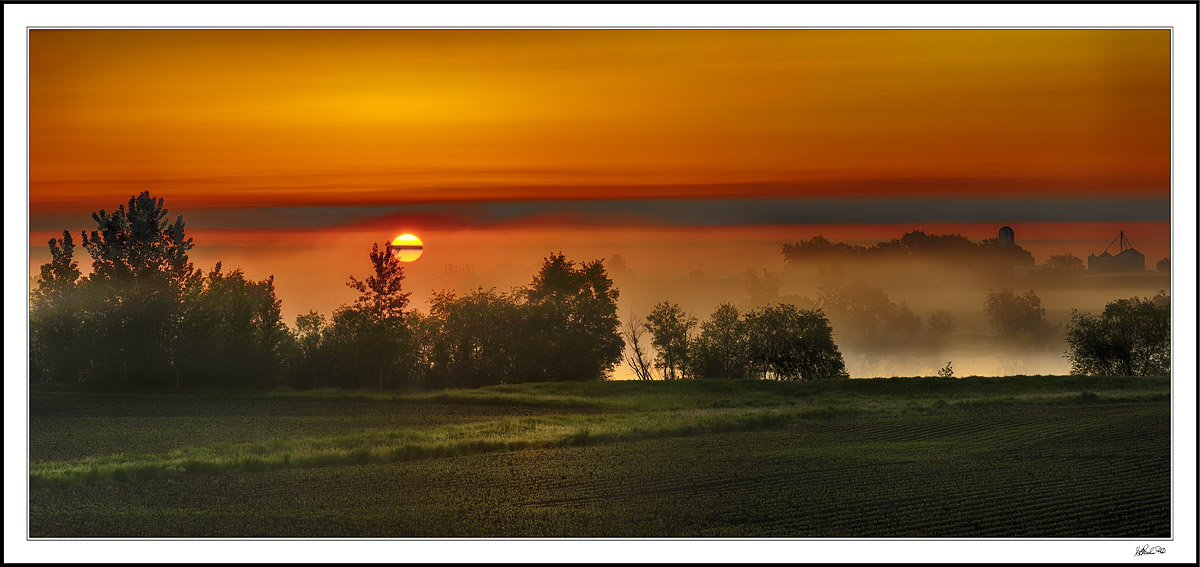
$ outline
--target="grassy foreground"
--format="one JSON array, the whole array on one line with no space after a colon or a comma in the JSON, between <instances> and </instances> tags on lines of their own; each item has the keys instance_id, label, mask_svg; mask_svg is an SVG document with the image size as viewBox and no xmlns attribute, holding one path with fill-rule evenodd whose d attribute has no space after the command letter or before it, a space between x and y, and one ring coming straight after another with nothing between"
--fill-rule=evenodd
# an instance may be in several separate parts
<instances>
[{"instance_id":1,"label":"grassy foreground","mask_svg":"<svg viewBox=\"0 0 1200 567\"><path fill-rule=\"evenodd\" d=\"M706 537L1149 537L1169 535L1169 380L1165 378L1014 377L1002 378L857 380L809 383L743 382L549 383L412 394L290 393L231 397L34 394L31 400L30 528L32 537Z\"/></svg>"}]
</instances>

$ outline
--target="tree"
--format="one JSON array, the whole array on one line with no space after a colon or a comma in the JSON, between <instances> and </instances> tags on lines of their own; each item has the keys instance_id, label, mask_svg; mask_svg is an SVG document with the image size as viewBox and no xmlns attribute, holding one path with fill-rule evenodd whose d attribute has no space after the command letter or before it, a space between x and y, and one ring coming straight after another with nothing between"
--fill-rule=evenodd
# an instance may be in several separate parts
<instances>
[{"instance_id":1,"label":"tree","mask_svg":"<svg viewBox=\"0 0 1200 567\"><path fill-rule=\"evenodd\" d=\"M360 293L353 304L334 313L333 334L347 352L357 353L358 357L351 366L375 376L377 388L382 389L393 384L405 362L411 362L411 346L405 324L405 310L411 293L402 291L404 272L399 260L393 253L390 243L381 250L376 242L369 253L373 273L364 280L350 276L347 286Z\"/></svg>"},{"instance_id":2,"label":"tree","mask_svg":"<svg viewBox=\"0 0 1200 567\"><path fill-rule=\"evenodd\" d=\"M103 209L92 215L99 228L83 235L83 244L93 258L93 277L116 280L165 276L181 286L191 274L191 266L186 252L193 247L193 240L184 234L184 223L181 214L173 224L167 220L167 209L163 208L163 198L152 198L147 190L129 200L127 209L123 205L110 215Z\"/></svg>"},{"instance_id":3,"label":"tree","mask_svg":"<svg viewBox=\"0 0 1200 567\"><path fill-rule=\"evenodd\" d=\"M1156 271L1163 273L1170 273L1170 258L1164 257L1156 263Z\"/></svg>"},{"instance_id":4,"label":"tree","mask_svg":"<svg viewBox=\"0 0 1200 567\"><path fill-rule=\"evenodd\" d=\"M30 296L30 373L33 380L71 383L82 380L87 361L80 356L81 320L82 299L79 288L81 273L73 257L74 243L69 231L63 231L62 239L51 238L48 243L52 261L41 266Z\"/></svg>"},{"instance_id":5,"label":"tree","mask_svg":"<svg viewBox=\"0 0 1200 567\"><path fill-rule=\"evenodd\" d=\"M80 314L87 332L82 341L91 365L90 378L111 385L148 387L179 383L173 358L182 316L182 295L194 272L186 252L193 247L192 239L185 235L182 216L169 223L163 201L143 192L110 214L103 209L92 215L98 229L83 234L83 245L92 257L92 272L81 285L88 299L88 305Z\"/></svg>"},{"instance_id":6,"label":"tree","mask_svg":"<svg viewBox=\"0 0 1200 567\"><path fill-rule=\"evenodd\" d=\"M1067 356L1074 374L1136 376L1165 375L1170 373L1170 317L1169 296L1161 292L1153 298L1137 298L1121 299L1108 303L1100 316L1072 310L1072 319L1066 331Z\"/></svg>"},{"instance_id":7,"label":"tree","mask_svg":"<svg viewBox=\"0 0 1200 567\"><path fill-rule=\"evenodd\" d=\"M845 341L854 345L878 350L891 349L909 349L922 338L922 321L905 302L893 303L883 289L861 280L848 282L840 265L820 270L821 283L818 288L818 305L829 318Z\"/></svg>"},{"instance_id":8,"label":"tree","mask_svg":"<svg viewBox=\"0 0 1200 567\"><path fill-rule=\"evenodd\" d=\"M292 348L287 363L288 382L291 387L303 389L317 387L323 385L331 385L329 378L331 371L326 350L326 336L329 324L325 316L315 311L296 316L295 328L290 333Z\"/></svg>"},{"instance_id":9,"label":"tree","mask_svg":"<svg viewBox=\"0 0 1200 567\"><path fill-rule=\"evenodd\" d=\"M833 339L833 329L821 311L803 310L787 304L753 310L745 315L745 323L749 343L748 356L751 370L757 376L782 380L807 380L833 378L847 378L843 357Z\"/></svg>"},{"instance_id":10,"label":"tree","mask_svg":"<svg viewBox=\"0 0 1200 567\"><path fill-rule=\"evenodd\" d=\"M619 293L608 276L601 259L577 264L560 253L547 257L530 285L520 290L529 314L526 331L527 341L522 350L531 363L529 380L550 381L605 379L615 365L621 361L624 344L619 332L620 323L616 303Z\"/></svg>"},{"instance_id":11,"label":"tree","mask_svg":"<svg viewBox=\"0 0 1200 567\"><path fill-rule=\"evenodd\" d=\"M1045 310L1041 305L1041 299L1031 290L1021 296L1006 287L998 291L989 292L985 300L985 311L992 327L1002 339L1020 342L1031 342L1044 339L1050 333L1050 328L1045 319Z\"/></svg>"},{"instance_id":12,"label":"tree","mask_svg":"<svg viewBox=\"0 0 1200 567\"><path fill-rule=\"evenodd\" d=\"M688 347L690 333L697 323L696 318L688 315L677 305L663 300L655 306L646 318L646 325L652 336L652 343L656 350L654 364L665 380L673 380L691 377Z\"/></svg>"},{"instance_id":13,"label":"tree","mask_svg":"<svg viewBox=\"0 0 1200 567\"><path fill-rule=\"evenodd\" d=\"M378 243L374 243L369 256L372 264L373 275L367 277L365 281L360 281L351 274L347 286L360 293L354 303L354 307L376 321L393 321L403 317L411 292L402 292L402 285L404 277L403 267L392 251L390 242L383 251L379 249Z\"/></svg>"},{"instance_id":14,"label":"tree","mask_svg":"<svg viewBox=\"0 0 1200 567\"><path fill-rule=\"evenodd\" d=\"M526 327L527 313L513 295L498 292L494 289L481 289L460 298L451 292L438 292L430 301L430 317L438 322L443 352L440 362L448 386L471 387L527 381L529 366L528 353L523 347L524 339L519 330Z\"/></svg>"},{"instance_id":15,"label":"tree","mask_svg":"<svg viewBox=\"0 0 1200 567\"><path fill-rule=\"evenodd\" d=\"M764 268L761 279L754 270L746 270L747 283L746 287L748 304L752 308L763 306L778 302L782 285L782 281L778 274L773 274Z\"/></svg>"},{"instance_id":16,"label":"tree","mask_svg":"<svg viewBox=\"0 0 1200 567\"><path fill-rule=\"evenodd\" d=\"M281 314L281 303L275 294L273 275L261 281L248 280L240 268L223 274L221 262L217 262L212 271L193 278L184 297L179 342L175 349L177 371L190 385L211 385L227 388L263 388L279 386L283 381L281 352L289 338Z\"/></svg>"},{"instance_id":17,"label":"tree","mask_svg":"<svg viewBox=\"0 0 1200 567\"><path fill-rule=\"evenodd\" d=\"M1052 272L1060 275L1069 276L1081 275L1084 271L1084 264L1083 260L1069 253L1065 254L1051 255L1045 263L1045 267Z\"/></svg>"},{"instance_id":18,"label":"tree","mask_svg":"<svg viewBox=\"0 0 1200 567\"><path fill-rule=\"evenodd\" d=\"M941 337L947 336L955 330L956 326L953 318L947 310L943 309L935 309L930 313L928 326L931 332L935 335Z\"/></svg>"},{"instance_id":19,"label":"tree","mask_svg":"<svg viewBox=\"0 0 1200 567\"><path fill-rule=\"evenodd\" d=\"M692 361L693 373L699 378L738 379L749 378L748 346L745 325L737 308L730 303L722 303L714 311L709 319L700 324L700 333L689 348Z\"/></svg>"},{"instance_id":20,"label":"tree","mask_svg":"<svg viewBox=\"0 0 1200 567\"><path fill-rule=\"evenodd\" d=\"M644 319L637 317L631 312L629 318L624 325L622 333L624 341L630 352L626 354L626 362L639 380L652 380L651 363L648 353L642 346L642 339L649 330Z\"/></svg>"},{"instance_id":21,"label":"tree","mask_svg":"<svg viewBox=\"0 0 1200 567\"><path fill-rule=\"evenodd\" d=\"M947 343L956 327L954 320L950 313L944 309L935 309L929 315L927 327L932 346L936 348L944 347Z\"/></svg>"}]
</instances>

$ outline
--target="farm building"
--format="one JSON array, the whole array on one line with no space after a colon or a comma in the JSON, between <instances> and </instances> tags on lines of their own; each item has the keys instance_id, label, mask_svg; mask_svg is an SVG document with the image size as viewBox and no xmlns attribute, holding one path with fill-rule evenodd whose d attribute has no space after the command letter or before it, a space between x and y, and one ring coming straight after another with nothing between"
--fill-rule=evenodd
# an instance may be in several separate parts
<instances>
[{"instance_id":1,"label":"farm building","mask_svg":"<svg viewBox=\"0 0 1200 567\"><path fill-rule=\"evenodd\" d=\"M1099 255L1091 254L1088 258L1088 272L1092 274L1145 272L1145 256L1131 246L1122 231L1114 241ZM1108 250L1112 245L1119 243L1120 252L1115 255L1110 254Z\"/></svg>"}]
</instances>

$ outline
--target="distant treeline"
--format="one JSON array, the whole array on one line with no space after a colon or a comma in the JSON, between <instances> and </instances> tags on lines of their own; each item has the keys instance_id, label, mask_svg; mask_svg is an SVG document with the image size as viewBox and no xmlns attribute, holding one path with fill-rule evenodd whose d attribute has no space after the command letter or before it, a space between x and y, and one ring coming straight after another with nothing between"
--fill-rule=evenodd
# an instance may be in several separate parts
<instances>
[{"instance_id":1,"label":"distant treeline","mask_svg":"<svg viewBox=\"0 0 1200 567\"><path fill-rule=\"evenodd\" d=\"M918 229L904 234L900 238L867 246L863 246L830 241L819 235L807 240L802 239L794 243L782 244L782 252L786 263L790 265L809 260L815 260L857 257L881 259L891 257L925 258L932 259L974 260L1007 265L1034 265L1034 260L1031 253L1018 245L1002 246L996 237L975 242L957 234L928 234Z\"/></svg>"}]
</instances>

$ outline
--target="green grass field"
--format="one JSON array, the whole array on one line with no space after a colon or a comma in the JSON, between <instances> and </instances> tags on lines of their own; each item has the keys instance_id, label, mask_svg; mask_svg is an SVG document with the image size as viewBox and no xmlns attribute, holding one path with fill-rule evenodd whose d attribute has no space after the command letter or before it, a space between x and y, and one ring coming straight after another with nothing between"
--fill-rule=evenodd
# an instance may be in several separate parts
<instances>
[{"instance_id":1,"label":"green grass field","mask_svg":"<svg viewBox=\"0 0 1200 567\"><path fill-rule=\"evenodd\" d=\"M239 396L116 396L39 392L30 399L30 536L46 537L1170 537L1170 403L1168 378L1011 377L1003 378L850 380L808 383L748 382L652 382L546 383L412 394L293 393Z\"/></svg>"}]
</instances>

